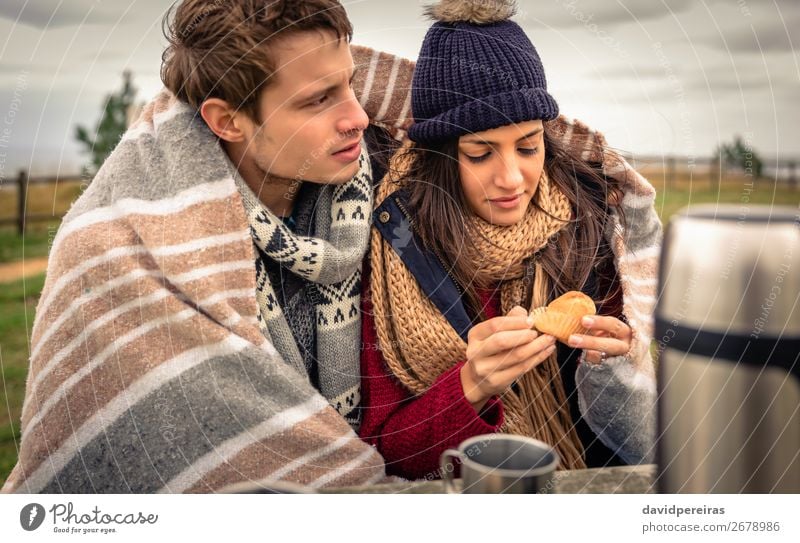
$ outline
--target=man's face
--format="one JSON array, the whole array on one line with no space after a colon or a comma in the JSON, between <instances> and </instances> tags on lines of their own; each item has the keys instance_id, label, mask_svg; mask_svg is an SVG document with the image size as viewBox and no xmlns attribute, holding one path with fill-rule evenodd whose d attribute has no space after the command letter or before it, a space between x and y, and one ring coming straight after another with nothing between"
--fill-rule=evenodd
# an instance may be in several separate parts
<instances>
[{"instance_id":1,"label":"man's face","mask_svg":"<svg viewBox=\"0 0 800 543\"><path fill-rule=\"evenodd\" d=\"M276 62L275 80L262 92L259 100L260 124L255 121L244 123L246 149L242 160L250 162L260 171L273 177L339 184L350 180L358 170L358 160L362 135L368 124L368 118L355 96L350 84L353 76L354 68L349 46L345 40L338 40L334 33L325 31L310 31L292 34L270 45Z\"/></svg>"}]
</instances>

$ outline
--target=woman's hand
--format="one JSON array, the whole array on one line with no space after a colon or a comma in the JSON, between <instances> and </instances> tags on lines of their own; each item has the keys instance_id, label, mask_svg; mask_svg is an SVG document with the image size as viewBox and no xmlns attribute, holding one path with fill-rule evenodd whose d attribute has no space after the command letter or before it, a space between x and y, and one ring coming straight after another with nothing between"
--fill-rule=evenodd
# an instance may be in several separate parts
<instances>
[{"instance_id":1,"label":"woman's hand","mask_svg":"<svg viewBox=\"0 0 800 543\"><path fill-rule=\"evenodd\" d=\"M603 362L607 357L627 354L630 350L633 333L631 327L615 317L595 315L590 317L583 317L582 324L589 331L588 335L574 334L569 337L569 346L584 348L586 361L595 364Z\"/></svg>"},{"instance_id":2,"label":"woman's hand","mask_svg":"<svg viewBox=\"0 0 800 543\"><path fill-rule=\"evenodd\" d=\"M532 320L522 307L516 306L505 316L496 317L477 324L468 333L467 360L461 371L461 381L465 396L477 411L481 410L487 401L494 395L502 394L519 377L545 360L555 349L555 337L548 335L541 335L532 328Z\"/></svg>"}]
</instances>

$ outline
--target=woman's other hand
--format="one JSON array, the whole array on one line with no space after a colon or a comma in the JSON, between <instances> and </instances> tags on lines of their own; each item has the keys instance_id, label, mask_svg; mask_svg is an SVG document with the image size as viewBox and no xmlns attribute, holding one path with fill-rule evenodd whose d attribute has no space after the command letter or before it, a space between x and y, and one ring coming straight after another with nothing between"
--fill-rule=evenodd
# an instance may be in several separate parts
<instances>
[{"instance_id":1,"label":"woman's other hand","mask_svg":"<svg viewBox=\"0 0 800 543\"><path fill-rule=\"evenodd\" d=\"M615 317L595 315L590 317L583 317L581 324L588 329L588 334L574 334L570 336L568 344L573 347L584 349L586 361L595 364L603 362L608 356L617 356L626 354L630 351L633 334L631 327Z\"/></svg>"}]
</instances>

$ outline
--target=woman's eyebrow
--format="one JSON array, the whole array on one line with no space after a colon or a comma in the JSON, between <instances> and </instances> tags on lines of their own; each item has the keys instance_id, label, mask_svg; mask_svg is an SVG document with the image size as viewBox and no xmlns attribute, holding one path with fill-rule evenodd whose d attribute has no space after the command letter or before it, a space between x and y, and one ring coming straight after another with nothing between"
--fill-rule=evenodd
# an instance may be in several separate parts
<instances>
[{"instance_id":1,"label":"woman's eyebrow","mask_svg":"<svg viewBox=\"0 0 800 543\"><path fill-rule=\"evenodd\" d=\"M493 146L498 144L496 142L485 140L481 138L475 139L466 139L461 142L463 143L480 144ZM529 133L524 135L517 140L517 142L527 139L540 133L543 131L543 126L534 130Z\"/></svg>"}]
</instances>

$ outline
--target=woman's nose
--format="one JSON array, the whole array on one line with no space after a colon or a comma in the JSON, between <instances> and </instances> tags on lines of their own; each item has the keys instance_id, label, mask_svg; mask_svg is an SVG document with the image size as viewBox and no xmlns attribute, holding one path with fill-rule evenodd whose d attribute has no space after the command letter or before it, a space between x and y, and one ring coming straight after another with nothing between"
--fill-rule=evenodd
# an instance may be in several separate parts
<instances>
[{"instance_id":1,"label":"woman's nose","mask_svg":"<svg viewBox=\"0 0 800 543\"><path fill-rule=\"evenodd\" d=\"M507 189L514 189L520 186L524 181L524 177L517 161L511 157L502 157L502 161L499 161L499 168L495 175L495 184L499 187Z\"/></svg>"}]
</instances>

